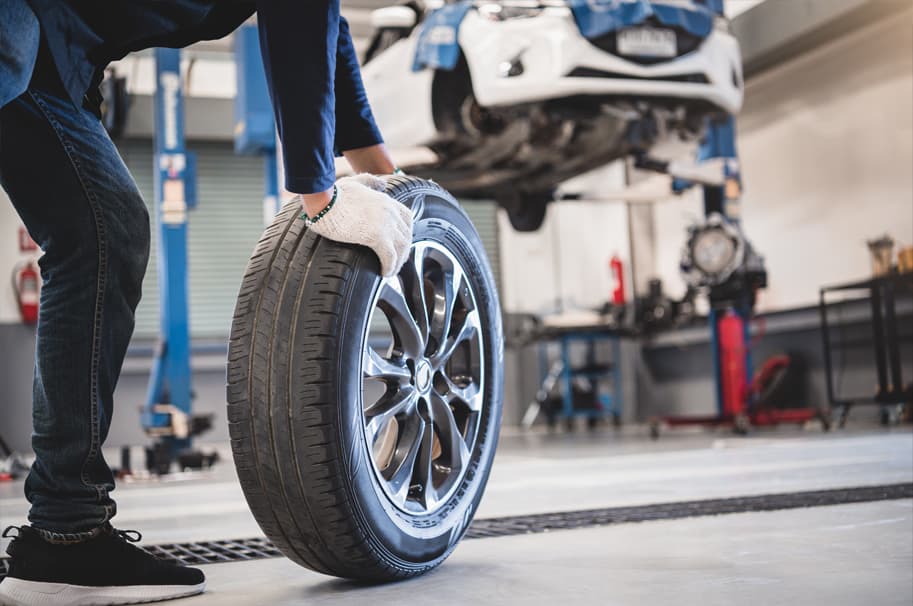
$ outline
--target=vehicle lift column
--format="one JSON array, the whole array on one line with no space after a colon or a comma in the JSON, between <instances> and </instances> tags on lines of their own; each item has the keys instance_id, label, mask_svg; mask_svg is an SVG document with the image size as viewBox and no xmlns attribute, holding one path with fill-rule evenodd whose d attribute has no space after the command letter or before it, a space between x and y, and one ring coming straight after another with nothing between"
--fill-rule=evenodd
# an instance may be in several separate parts
<instances>
[{"instance_id":1,"label":"vehicle lift column","mask_svg":"<svg viewBox=\"0 0 913 606\"><path fill-rule=\"evenodd\" d=\"M280 209L276 133L275 123L259 46L258 27L247 22L234 33L234 52L237 87L234 114L235 124L234 131L235 153L247 155L261 155L264 160L264 180L265 184L263 206L264 225L269 225Z\"/></svg>"},{"instance_id":2,"label":"vehicle lift column","mask_svg":"<svg viewBox=\"0 0 913 606\"><path fill-rule=\"evenodd\" d=\"M157 48L154 52L156 71L154 161L154 182L157 234L157 263L160 303L160 338L154 358L146 400L142 416L142 425L147 434L159 439L155 447L152 466L160 473L166 473L177 454L190 450L192 436L211 426L210 417L193 417L189 332L187 231L188 210L195 206L195 158L185 150L182 81L180 66L181 52L176 49Z\"/></svg>"},{"instance_id":3,"label":"vehicle lift column","mask_svg":"<svg viewBox=\"0 0 913 606\"><path fill-rule=\"evenodd\" d=\"M180 50L158 48L154 51L156 75L154 175L158 245L157 265L160 296L160 338L154 359L147 396L141 420L146 434L159 439L149 455L149 466L158 473L167 473L173 461L180 456L191 462L189 466L210 466L216 459L215 455L205 455L191 450L192 438L212 426L212 415L192 415L191 344L189 326L188 291L188 211L196 206L195 155L185 149L184 120ZM238 93L236 103L236 151L243 153L258 153L264 155L265 179L264 215L268 223L279 209L275 126L260 54L256 25L245 25L236 32L236 57L238 68Z\"/></svg>"}]
</instances>

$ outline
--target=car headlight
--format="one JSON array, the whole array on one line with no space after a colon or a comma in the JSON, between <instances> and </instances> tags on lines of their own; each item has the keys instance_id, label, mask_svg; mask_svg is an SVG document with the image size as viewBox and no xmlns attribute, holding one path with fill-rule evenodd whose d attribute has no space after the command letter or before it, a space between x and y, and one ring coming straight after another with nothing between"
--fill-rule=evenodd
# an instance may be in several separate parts
<instances>
[{"instance_id":1,"label":"car headlight","mask_svg":"<svg viewBox=\"0 0 913 606\"><path fill-rule=\"evenodd\" d=\"M516 18L527 18L537 16L546 8L538 2L524 2L521 0L517 0L513 2L481 2L476 5L479 14L487 19L494 21L503 21Z\"/></svg>"}]
</instances>

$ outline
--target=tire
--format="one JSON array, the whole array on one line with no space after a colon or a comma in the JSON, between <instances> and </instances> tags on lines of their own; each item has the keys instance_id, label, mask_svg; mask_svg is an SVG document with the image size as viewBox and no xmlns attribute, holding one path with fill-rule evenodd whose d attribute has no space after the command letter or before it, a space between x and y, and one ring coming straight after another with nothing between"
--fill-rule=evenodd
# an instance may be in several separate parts
<instances>
[{"instance_id":1,"label":"tire","mask_svg":"<svg viewBox=\"0 0 913 606\"><path fill-rule=\"evenodd\" d=\"M511 224L514 229L519 232L534 232L540 229L544 221L546 215L547 205L540 203L531 203L530 205L508 210L508 217Z\"/></svg>"},{"instance_id":2,"label":"tire","mask_svg":"<svg viewBox=\"0 0 913 606\"><path fill-rule=\"evenodd\" d=\"M519 232L533 232L539 230L543 224L547 213L548 204L555 198L552 191L542 192L527 192L509 191L496 197L497 202L507 212L508 218L513 228Z\"/></svg>"},{"instance_id":3,"label":"tire","mask_svg":"<svg viewBox=\"0 0 913 606\"><path fill-rule=\"evenodd\" d=\"M390 177L386 192L414 210L415 224L412 255L398 278L381 280L376 255L366 248L332 242L307 231L296 202L286 206L262 237L247 268L236 307L230 342L227 395L231 442L238 475L250 509L266 536L291 560L321 573L368 582L385 582L409 578L431 570L446 559L466 531L482 498L497 444L503 389L503 341L500 311L494 279L477 232L455 200L437 184L410 177ZM394 335L384 355L373 345L378 313L387 314L391 308L412 313L413 325L397 315L390 328ZM415 323L417 297L424 292L431 321ZM378 383L382 394L376 401L366 386ZM423 259L420 282L414 278L417 259ZM453 302L439 309L440 297ZM447 291L446 279L457 286Z\"/></svg>"}]
</instances>

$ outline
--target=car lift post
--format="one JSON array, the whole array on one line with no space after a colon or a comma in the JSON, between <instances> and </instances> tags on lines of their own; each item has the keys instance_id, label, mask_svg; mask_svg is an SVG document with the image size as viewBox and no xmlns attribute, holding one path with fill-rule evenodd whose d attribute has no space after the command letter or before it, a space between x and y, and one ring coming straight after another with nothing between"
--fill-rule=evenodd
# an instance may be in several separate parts
<instances>
[{"instance_id":1,"label":"car lift post","mask_svg":"<svg viewBox=\"0 0 913 606\"><path fill-rule=\"evenodd\" d=\"M264 163L264 199L263 203L264 213L264 224L267 225L271 224L275 216L281 209L281 202L279 196L278 156L276 148L269 151L263 151Z\"/></svg>"},{"instance_id":2,"label":"car lift post","mask_svg":"<svg viewBox=\"0 0 913 606\"><path fill-rule=\"evenodd\" d=\"M158 239L157 262L160 302L160 340L154 358L146 402L142 416L142 426L150 436L159 437L171 456L190 447L192 427L192 402L188 292L187 217L195 201L195 181L193 157L185 151L182 82L180 66L181 52L176 49L157 48L154 52L156 77L155 110L154 188Z\"/></svg>"},{"instance_id":3,"label":"car lift post","mask_svg":"<svg viewBox=\"0 0 913 606\"><path fill-rule=\"evenodd\" d=\"M241 26L234 34L234 52L237 88L234 112L235 123L234 132L236 154L261 155L264 159L264 177L265 185L263 205L264 224L269 225L282 207L279 198L278 165L275 123L260 51L258 29L256 25L248 23Z\"/></svg>"}]
</instances>

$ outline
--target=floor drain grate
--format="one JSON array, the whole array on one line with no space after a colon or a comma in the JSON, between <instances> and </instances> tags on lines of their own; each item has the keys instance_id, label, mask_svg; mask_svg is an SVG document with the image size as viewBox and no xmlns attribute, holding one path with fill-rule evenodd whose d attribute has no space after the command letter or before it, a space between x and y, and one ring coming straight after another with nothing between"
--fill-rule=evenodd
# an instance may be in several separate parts
<instances>
[{"instance_id":1,"label":"floor drain grate","mask_svg":"<svg viewBox=\"0 0 913 606\"><path fill-rule=\"evenodd\" d=\"M467 539L502 537L619 524L738 513L771 511L913 498L913 483L896 484L704 500L530 515L475 520L466 534ZM146 550L160 557L176 559L187 565L200 565L278 557L283 555L267 538L260 538L165 544L145 546ZM6 576L8 569L8 558L0 558L0 581Z\"/></svg>"},{"instance_id":2,"label":"floor drain grate","mask_svg":"<svg viewBox=\"0 0 913 606\"><path fill-rule=\"evenodd\" d=\"M913 483L762 495L610 508L475 520L467 532L466 538L485 538L540 533L558 530L567 530L608 525L738 513L772 511L899 499L913 498Z\"/></svg>"},{"instance_id":3,"label":"floor drain grate","mask_svg":"<svg viewBox=\"0 0 913 606\"><path fill-rule=\"evenodd\" d=\"M188 565L196 565L238 561L276 557L281 557L281 553L268 539L262 537L250 539L209 541L190 543L163 544L143 547L147 551L163 559L176 559Z\"/></svg>"}]
</instances>

